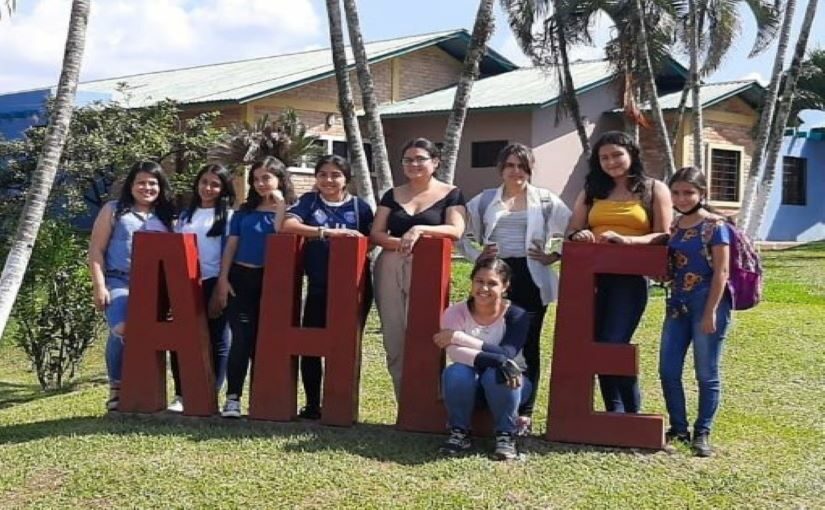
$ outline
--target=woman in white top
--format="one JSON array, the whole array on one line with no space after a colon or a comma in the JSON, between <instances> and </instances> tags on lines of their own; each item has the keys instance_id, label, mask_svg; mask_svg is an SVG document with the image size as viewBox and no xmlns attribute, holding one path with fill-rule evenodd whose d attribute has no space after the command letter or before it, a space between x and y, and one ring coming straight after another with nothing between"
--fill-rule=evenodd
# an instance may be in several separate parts
<instances>
[{"instance_id":1,"label":"woman in white top","mask_svg":"<svg viewBox=\"0 0 825 510\"><path fill-rule=\"evenodd\" d=\"M459 247L466 258L474 263L478 258L496 257L505 261L513 272L508 295L512 303L525 310L531 321L524 350L526 365L525 377L530 380L533 392L519 408L518 434L529 432L540 372L540 336L547 305L556 300L558 283L556 274L549 266L560 259L560 243L570 217L570 210L558 196L548 190L529 184L536 163L531 149L520 143L513 143L503 148L498 157L498 168L502 177L502 185L497 188L486 189L467 203L468 225ZM552 240L558 240L559 247L548 253Z\"/></svg>"},{"instance_id":2,"label":"woman in white top","mask_svg":"<svg viewBox=\"0 0 825 510\"><path fill-rule=\"evenodd\" d=\"M207 308L218 280L222 254L228 231L235 195L231 174L223 165L211 164L203 167L194 179L191 201L188 208L183 211L175 229L176 233L196 233L204 302ZM208 323L216 388L220 388L224 382L229 351L229 337L226 326L226 319L222 311L216 314L211 314ZM180 374L176 356L172 353L171 360L175 397L168 410L179 412L183 410Z\"/></svg>"}]
</instances>

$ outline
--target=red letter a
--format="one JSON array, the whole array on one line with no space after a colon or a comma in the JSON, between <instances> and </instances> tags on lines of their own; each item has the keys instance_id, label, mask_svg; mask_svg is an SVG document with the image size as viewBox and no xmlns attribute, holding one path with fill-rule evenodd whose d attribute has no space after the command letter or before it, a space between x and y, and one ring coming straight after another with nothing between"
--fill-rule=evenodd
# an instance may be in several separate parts
<instances>
[{"instance_id":1,"label":"red letter a","mask_svg":"<svg viewBox=\"0 0 825 510\"><path fill-rule=\"evenodd\" d=\"M260 319L251 392L250 418L288 422L296 416L297 404L297 355L325 357L325 366L321 423L329 425L350 426L357 420L359 387L361 342L360 319L364 296L367 238L338 237L330 239L330 249L326 320L326 328L301 328L299 324L302 272L302 242L295 235L280 235L269 236L260 310Z\"/></svg>"},{"instance_id":2,"label":"red letter a","mask_svg":"<svg viewBox=\"0 0 825 510\"><path fill-rule=\"evenodd\" d=\"M618 375L638 375L638 353L636 347L631 345L596 343L594 327L595 299L595 275L601 273L659 276L666 274L666 248L661 246L634 246L567 242L564 246L564 261L562 268L553 353L547 438L554 441L629 447L663 448L663 421L661 416L653 415L595 412L593 408L594 378L595 374Z\"/></svg>"},{"instance_id":3,"label":"red letter a","mask_svg":"<svg viewBox=\"0 0 825 510\"><path fill-rule=\"evenodd\" d=\"M216 413L217 407L211 352L201 287L195 234L137 233L134 238L123 364L123 376L119 410L127 412L155 412L167 408L165 351L176 351L180 365L185 415L208 416ZM173 320L168 319L168 308L172 310Z\"/></svg>"}]
</instances>

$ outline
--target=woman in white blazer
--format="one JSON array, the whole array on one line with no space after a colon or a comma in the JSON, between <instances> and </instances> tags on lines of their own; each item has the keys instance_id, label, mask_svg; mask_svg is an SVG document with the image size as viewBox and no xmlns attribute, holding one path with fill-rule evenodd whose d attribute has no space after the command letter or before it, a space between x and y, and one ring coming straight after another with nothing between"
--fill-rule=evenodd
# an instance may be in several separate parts
<instances>
[{"instance_id":1,"label":"woman in white blazer","mask_svg":"<svg viewBox=\"0 0 825 510\"><path fill-rule=\"evenodd\" d=\"M488 189L477 195L467 204L468 224L459 247L465 257L473 262L482 257L496 257L505 260L513 272L508 296L512 303L526 310L530 319L530 327L523 353L526 361L526 374L535 390L519 409L519 433L524 434L530 430L532 415L540 374L540 336L547 305L556 300L558 289L558 278L550 266L560 259L561 240L570 218L571 212L561 199L551 191L529 184L536 163L531 149L520 143L514 143L505 147L498 156L498 168L502 177L502 185L497 188Z\"/></svg>"}]
</instances>

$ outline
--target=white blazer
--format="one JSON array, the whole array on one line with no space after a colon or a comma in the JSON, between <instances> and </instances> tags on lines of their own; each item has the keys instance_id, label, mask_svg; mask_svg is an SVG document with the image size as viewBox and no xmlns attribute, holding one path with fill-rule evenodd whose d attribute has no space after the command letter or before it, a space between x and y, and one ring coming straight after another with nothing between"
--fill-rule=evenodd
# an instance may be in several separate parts
<instances>
[{"instance_id":1,"label":"white blazer","mask_svg":"<svg viewBox=\"0 0 825 510\"><path fill-rule=\"evenodd\" d=\"M527 184L527 227L525 239L525 252L533 246L533 241L537 240L545 250L552 243L554 250L560 252L564 234L571 217L571 211L561 199L549 190ZM458 244L459 250L470 262L475 262L481 253L481 249L474 243L482 245L488 244L491 234L500 218L508 212L501 199L503 186L496 189L494 197L484 211L480 211L482 191L467 203L468 220L464 235ZM527 265L534 283L539 287L543 304L556 301L558 293L558 277L550 267L528 257Z\"/></svg>"}]
</instances>

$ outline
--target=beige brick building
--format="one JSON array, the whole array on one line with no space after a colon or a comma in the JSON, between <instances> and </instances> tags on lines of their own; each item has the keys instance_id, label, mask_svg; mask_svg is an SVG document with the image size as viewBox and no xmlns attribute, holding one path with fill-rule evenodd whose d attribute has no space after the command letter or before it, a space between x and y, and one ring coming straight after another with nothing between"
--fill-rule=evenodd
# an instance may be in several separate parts
<instances>
[{"instance_id":1,"label":"beige brick building","mask_svg":"<svg viewBox=\"0 0 825 510\"><path fill-rule=\"evenodd\" d=\"M121 82L129 86L129 104L138 107L167 97L178 101L186 113L220 111L219 125L253 121L267 115L274 119L287 108L293 108L326 152L347 156L348 150L338 108L338 93L329 49L81 83L81 91L112 93ZM518 141L533 147L538 162L533 181L554 191L570 204L581 189L588 169L571 119L557 115L558 89L551 73L531 68L519 68L490 49L481 62L481 79L474 85L458 157L455 181L469 198L484 188L497 185L500 179L493 163L498 149L507 143ZM465 30L456 30L374 42L366 44L396 182L404 180L397 163L400 148L408 139L419 136L442 141L470 35ZM764 90L756 83L751 81L703 85L702 92L704 107L704 165L711 179L711 197L715 204L735 211L741 200L745 174L753 149L752 131ZM603 131L624 127L616 85L619 78L604 61L574 63L572 70L586 127L592 141ZM676 107L688 72L674 60L656 75L661 102L671 129L676 120ZM658 177L664 176L663 152L653 129L641 129L640 138L647 172ZM673 142L677 167L692 164L692 121L689 108ZM291 169L299 193L312 188L311 160ZM349 74L357 109L363 107L354 71ZM361 124L369 160L370 152L366 128Z\"/></svg>"}]
</instances>

